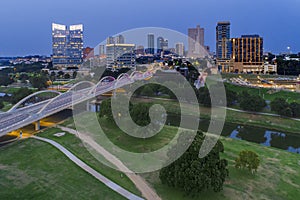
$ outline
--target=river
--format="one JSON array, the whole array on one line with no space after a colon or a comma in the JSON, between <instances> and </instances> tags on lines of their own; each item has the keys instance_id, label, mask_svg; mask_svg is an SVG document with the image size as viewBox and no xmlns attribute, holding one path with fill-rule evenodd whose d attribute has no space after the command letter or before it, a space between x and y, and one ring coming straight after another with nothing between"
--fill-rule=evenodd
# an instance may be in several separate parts
<instances>
[{"instance_id":1,"label":"river","mask_svg":"<svg viewBox=\"0 0 300 200\"><path fill-rule=\"evenodd\" d=\"M285 150L291 152L300 154L300 134L286 132L282 132L270 129L252 126L244 125L242 126L238 124L232 123L227 123L226 121L222 132L222 136L229 137L238 140L243 140L260 144L266 146L273 147ZM180 122L180 117L175 115L171 115L169 114L167 118L167 124L175 126L178 126ZM199 129L205 132L207 131L210 121L208 120L200 120Z\"/></svg>"}]
</instances>

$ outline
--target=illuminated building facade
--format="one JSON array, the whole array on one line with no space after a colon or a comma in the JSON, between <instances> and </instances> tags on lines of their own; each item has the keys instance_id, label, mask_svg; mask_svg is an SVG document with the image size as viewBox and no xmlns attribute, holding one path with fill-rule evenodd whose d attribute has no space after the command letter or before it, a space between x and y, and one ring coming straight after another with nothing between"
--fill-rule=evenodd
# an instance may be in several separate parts
<instances>
[{"instance_id":1,"label":"illuminated building facade","mask_svg":"<svg viewBox=\"0 0 300 200\"><path fill-rule=\"evenodd\" d=\"M52 56L53 66L59 68L75 67L79 67L82 63L83 59L83 26L82 24L76 25L70 25L72 26L68 27L65 25L57 24L53 23L52 26Z\"/></svg>"},{"instance_id":2,"label":"illuminated building facade","mask_svg":"<svg viewBox=\"0 0 300 200\"><path fill-rule=\"evenodd\" d=\"M258 35L243 35L239 38L232 38L232 53L233 69L230 71L239 72L255 72L259 73L264 71L263 63L263 38Z\"/></svg>"},{"instance_id":3,"label":"illuminated building facade","mask_svg":"<svg viewBox=\"0 0 300 200\"><path fill-rule=\"evenodd\" d=\"M107 44L106 47L106 53L107 67L110 68L119 68L126 67L130 68L135 67L135 45L133 44Z\"/></svg>"},{"instance_id":4,"label":"illuminated building facade","mask_svg":"<svg viewBox=\"0 0 300 200\"><path fill-rule=\"evenodd\" d=\"M231 63L232 45L230 35L230 22L226 21L224 22L218 22L216 28L216 51L217 65L219 70L225 72L229 72Z\"/></svg>"}]
</instances>

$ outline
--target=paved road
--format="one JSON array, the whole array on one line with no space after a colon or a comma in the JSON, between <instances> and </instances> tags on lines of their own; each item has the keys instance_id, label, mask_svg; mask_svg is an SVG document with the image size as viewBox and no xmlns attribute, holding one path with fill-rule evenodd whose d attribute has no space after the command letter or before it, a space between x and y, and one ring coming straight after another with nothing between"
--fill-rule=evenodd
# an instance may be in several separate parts
<instances>
[{"instance_id":1,"label":"paved road","mask_svg":"<svg viewBox=\"0 0 300 200\"><path fill-rule=\"evenodd\" d=\"M126 198L132 200L142 200L142 198L130 192L122 187L111 181L86 164L65 148L63 146L52 140L36 136L32 136L32 138L43 141L49 143L58 149L64 154L72 161L77 165L90 174L103 183L108 187L121 195Z\"/></svg>"},{"instance_id":2,"label":"paved road","mask_svg":"<svg viewBox=\"0 0 300 200\"><path fill-rule=\"evenodd\" d=\"M148 78L153 76L153 73L148 71L144 73L136 73L134 72L130 75L126 74L126 76L123 74L119 75L119 77L113 81L109 82L103 82L103 78L96 86L91 86L87 88L75 90L75 88L71 88L68 92L60 94L54 98L34 104L21 108L17 108L20 104L24 103L22 99L19 103L18 103L10 110L4 113L0 113L0 136L5 135L10 132L16 130L25 126L29 124L37 122L39 120L52 115L70 107L76 104L84 102L104 93L114 90L133 83L136 81L140 81ZM34 98L30 94L27 98ZM76 83L74 87L77 87ZM85 83L84 81L80 83ZM25 97L24 101L27 99Z\"/></svg>"},{"instance_id":3,"label":"paved road","mask_svg":"<svg viewBox=\"0 0 300 200\"><path fill-rule=\"evenodd\" d=\"M282 117L281 115L277 114L270 113L258 112L246 111L232 108L226 107L227 110L229 110L237 112L252 114L263 115L267 116ZM293 118L287 117L285 118L291 119L296 121L300 121L300 119L298 118Z\"/></svg>"},{"instance_id":4,"label":"paved road","mask_svg":"<svg viewBox=\"0 0 300 200\"><path fill-rule=\"evenodd\" d=\"M155 191L155 190L151 188L148 184L142 177L138 175L133 172L128 168L115 156L106 150L98 144L91 138L89 137L85 134L80 134L80 139L84 142L88 144L95 150L103 156L107 160L114 165L120 170L124 172L127 172L126 175L135 185L141 192L143 196L147 199L152 200L159 200L161 199ZM73 129L65 127L59 126L57 127L61 128L64 131L68 132L72 134L78 135L77 131Z\"/></svg>"}]
</instances>

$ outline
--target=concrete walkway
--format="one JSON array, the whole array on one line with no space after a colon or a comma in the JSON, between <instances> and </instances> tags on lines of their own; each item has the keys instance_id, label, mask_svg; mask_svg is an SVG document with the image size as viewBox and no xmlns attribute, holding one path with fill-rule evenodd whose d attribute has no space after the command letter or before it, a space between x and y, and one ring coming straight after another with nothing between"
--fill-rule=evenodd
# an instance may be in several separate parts
<instances>
[{"instance_id":1,"label":"concrete walkway","mask_svg":"<svg viewBox=\"0 0 300 200\"><path fill-rule=\"evenodd\" d=\"M142 200L142 198L130 192L122 187L111 181L86 164L69 151L61 145L56 142L52 140L36 136L32 136L32 138L45 142L49 143L55 147L59 150L64 154L72 161L77 165L90 174L103 183L108 187L118 193L122 196L128 199L133 200Z\"/></svg>"},{"instance_id":2,"label":"concrete walkway","mask_svg":"<svg viewBox=\"0 0 300 200\"><path fill-rule=\"evenodd\" d=\"M270 113L258 112L246 111L238 109L230 108L231 107L226 107L227 110L229 110L242 113L254 114L259 115L272 116L277 117L281 117L297 121L300 121L300 119L298 118L284 117L278 114Z\"/></svg>"},{"instance_id":3,"label":"concrete walkway","mask_svg":"<svg viewBox=\"0 0 300 200\"><path fill-rule=\"evenodd\" d=\"M295 118L282 116L278 114L270 113L259 112L247 111L233 108L227 107L219 107L221 108L225 108L225 109L237 112L250 114L263 115L267 116L280 117L293 120L298 121L300 121L300 118ZM147 97L141 96L139 97L134 97L137 99L141 98L146 99L156 100L169 101L177 101L172 99L168 99L153 97ZM190 104L193 104L191 103L186 101L182 101L182 102ZM201 112L201 107L200 110Z\"/></svg>"},{"instance_id":4,"label":"concrete walkway","mask_svg":"<svg viewBox=\"0 0 300 200\"><path fill-rule=\"evenodd\" d=\"M151 188L148 184L142 177L137 174L134 173L115 156L109 152L97 143L91 138L89 137L85 134L80 134L80 139L84 142L88 144L95 150L103 156L107 160L114 165L121 171L123 171L126 175L135 185L145 198L151 200L161 200L161 199L155 191L155 190ZM56 126L59 128L63 130L72 134L78 135L77 131L73 129L65 127L60 126Z\"/></svg>"}]
</instances>

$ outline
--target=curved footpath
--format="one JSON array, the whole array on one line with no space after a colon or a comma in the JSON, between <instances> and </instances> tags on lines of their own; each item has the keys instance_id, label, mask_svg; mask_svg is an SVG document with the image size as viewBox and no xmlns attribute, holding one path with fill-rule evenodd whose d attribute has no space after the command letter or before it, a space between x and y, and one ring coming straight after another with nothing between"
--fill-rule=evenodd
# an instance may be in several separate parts
<instances>
[{"instance_id":1,"label":"curved footpath","mask_svg":"<svg viewBox=\"0 0 300 200\"><path fill-rule=\"evenodd\" d=\"M56 142L52 140L36 136L32 136L32 138L45 142L46 142L52 145L62 152L64 154L72 161L77 165L90 174L103 183L108 187L121 195L126 198L132 200L142 200L142 198L130 192L122 187L111 181L89 166L82 161L69 151L61 145Z\"/></svg>"},{"instance_id":2,"label":"curved footpath","mask_svg":"<svg viewBox=\"0 0 300 200\"><path fill-rule=\"evenodd\" d=\"M84 134L80 134L80 139L84 142L88 144L95 150L99 153L107 160L114 165L121 171L125 173L128 178L134 183L137 188L142 194L143 197L150 200L161 200L161 199L158 195L153 188L151 188L148 184L142 177L137 174L133 172L122 163L121 160L109 152L101 146L95 142L89 137ZM77 130L72 129L66 127L58 126L56 126L62 130L78 136Z\"/></svg>"},{"instance_id":3,"label":"curved footpath","mask_svg":"<svg viewBox=\"0 0 300 200\"><path fill-rule=\"evenodd\" d=\"M231 108L229 107L224 107L228 110L229 110L242 113L254 114L261 115L269 116L280 117L284 117L282 116L278 114L270 113L258 112L246 111L238 109ZM300 119L298 118L285 117L283 118L292 119L290 120L300 121Z\"/></svg>"}]
</instances>

